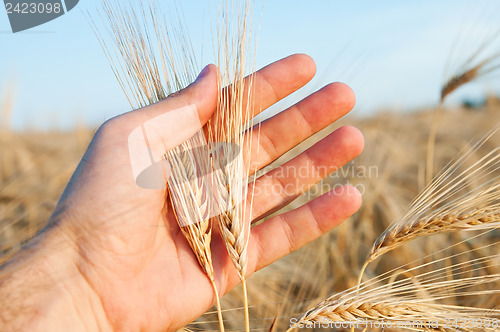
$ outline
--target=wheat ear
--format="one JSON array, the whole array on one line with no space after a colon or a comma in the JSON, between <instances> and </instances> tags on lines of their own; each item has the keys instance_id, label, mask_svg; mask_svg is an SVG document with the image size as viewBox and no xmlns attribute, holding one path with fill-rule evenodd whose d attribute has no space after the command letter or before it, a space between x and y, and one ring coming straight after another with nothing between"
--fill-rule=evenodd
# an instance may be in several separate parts
<instances>
[{"instance_id":1,"label":"wheat ear","mask_svg":"<svg viewBox=\"0 0 500 332\"><path fill-rule=\"evenodd\" d=\"M229 136L221 131L223 136L219 136L216 141L227 139L232 144L224 144L221 151L218 152L226 157L215 158L219 160L226 160L226 165L221 167L222 171L216 179L219 191L224 193L219 206L221 213L215 217L218 224L221 236L225 244L228 254L232 261L239 275L242 285L244 303L245 321L245 327L246 331L250 330L248 306L248 299L246 285L247 253L248 239L250 231L250 221L243 203L248 194L246 175L248 171L245 160L248 160L247 152L238 147L246 145L246 140L245 133L242 129L244 124L242 120L234 117L232 125L236 127L229 131L231 133L237 133ZM236 109L235 114L242 114L241 106L231 107L223 96L221 106L231 110ZM231 89L233 94L241 94L245 87L240 86Z\"/></svg>"},{"instance_id":2,"label":"wheat ear","mask_svg":"<svg viewBox=\"0 0 500 332\"><path fill-rule=\"evenodd\" d=\"M188 86L194 80L196 73L196 63L189 39L179 21L177 27L168 27L165 19L155 2L150 0L146 8L142 2L135 9L131 3L123 4L117 1L104 2L101 17L103 19L108 41L100 34L95 22L91 19L91 24L111 65L112 69L132 108L136 108L152 104L161 100L170 94ZM209 174L211 170L208 150L197 149L206 145L204 133L200 131L181 145L166 152L165 157L170 164L172 174L168 180L168 193L180 228L198 261L201 268L210 280L214 292L219 320L220 330L224 331L221 306L215 280L210 247L212 231L209 212L211 208L209 199L201 193L212 192L210 180L196 177L200 174Z\"/></svg>"},{"instance_id":3,"label":"wheat ear","mask_svg":"<svg viewBox=\"0 0 500 332\"><path fill-rule=\"evenodd\" d=\"M500 147L495 147L478 159L479 150L491 140L499 131L495 128L482 139L467 150L462 151L462 156L442 171L411 204L408 210L401 219L396 221L384 231L382 235L376 240L369 253L360 275L360 280L365 269L368 264L385 253L417 237L433 235L445 232L464 230L477 230L495 228L500 226L500 217L498 212L500 208ZM473 159L477 158L468 168L465 163Z\"/></svg>"},{"instance_id":4,"label":"wheat ear","mask_svg":"<svg viewBox=\"0 0 500 332\"><path fill-rule=\"evenodd\" d=\"M200 174L208 174L212 170L209 156L206 149L200 148L205 141L204 133L200 131L182 145L170 150L165 154L165 158L169 162L172 174L168 180L168 186L169 194L177 221L181 230L197 259L200 266L210 280L213 288L215 297L220 330L224 332L224 327L219 295L216 284L210 248L212 233L210 218L213 208L209 193L214 190L213 185L210 178L200 176Z\"/></svg>"},{"instance_id":5,"label":"wheat ear","mask_svg":"<svg viewBox=\"0 0 500 332\"><path fill-rule=\"evenodd\" d=\"M235 267L242 283L244 305L245 329L248 332L250 328L249 309L246 280L248 239L250 234L250 211L245 206L251 206L251 197L248 192L248 175L252 136L252 118L253 76L246 77L246 72L252 72L254 68L252 56L253 52L250 41L251 34L250 1L223 2L220 11L225 13L224 19L219 23L217 36L219 48L216 56L221 73L219 84L222 89L218 102L218 110L215 116L208 124L210 140L215 143L212 150L213 160L219 163L216 167L220 171L216 173L215 181L221 197L218 201L220 213L215 217L229 256ZM217 145L219 141L226 143Z\"/></svg>"},{"instance_id":6,"label":"wheat ear","mask_svg":"<svg viewBox=\"0 0 500 332\"><path fill-rule=\"evenodd\" d=\"M372 261L389 251L417 237L432 235L439 233L474 229L477 230L492 227L498 227L500 224L500 215L497 211L493 212L485 210L478 210L469 214L451 215L447 215L440 217L435 217L420 220L415 223L402 225L402 227L393 229L383 236L377 239L369 255L369 261Z\"/></svg>"}]
</instances>

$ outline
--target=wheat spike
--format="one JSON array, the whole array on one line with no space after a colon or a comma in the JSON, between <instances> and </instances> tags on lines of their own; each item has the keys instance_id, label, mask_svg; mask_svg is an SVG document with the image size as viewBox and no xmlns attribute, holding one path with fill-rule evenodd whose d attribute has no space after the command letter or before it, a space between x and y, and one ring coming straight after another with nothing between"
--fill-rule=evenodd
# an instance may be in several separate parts
<instances>
[{"instance_id":1,"label":"wheat spike","mask_svg":"<svg viewBox=\"0 0 500 332\"><path fill-rule=\"evenodd\" d=\"M215 143L212 149L213 161L219 171L215 179L216 185L221 196L218 200L220 213L215 218L219 227L220 233L230 257L238 273L242 283L244 304L245 330L250 331L249 310L247 288L245 276L247 267L247 250L251 216L245 206L251 205L251 195L249 195L247 187L252 136L253 116L251 100L253 96L253 76L246 77L247 72L253 72L255 65L252 58L253 50L250 41L251 34L250 1L237 1L233 3L223 2L221 11L225 13L224 19L219 24L217 34L219 48L217 52L218 65L222 72L219 85L224 88L218 101L218 112L208 125L210 140ZM250 201L243 201L250 196ZM236 27L233 22L239 22Z\"/></svg>"},{"instance_id":2,"label":"wheat spike","mask_svg":"<svg viewBox=\"0 0 500 332\"><path fill-rule=\"evenodd\" d=\"M165 156L171 167L172 176L168 180L168 191L177 220L181 230L187 240L201 267L210 280L214 291L219 322L221 332L224 328L219 295L217 289L210 248L212 232L210 220L210 213L212 209L210 198L207 194L213 190L211 181L198 175L211 171L210 161L206 149L200 148L205 140L204 133L200 131L182 145L168 151Z\"/></svg>"},{"instance_id":3,"label":"wheat spike","mask_svg":"<svg viewBox=\"0 0 500 332\"><path fill-rule=\"evenodd\" d=\"M390 230L382 236L377 239L370 252L368 261L373 261L385 253L396 248L401 245L417 237L433 235L439 233L466 230L477 230L492 227L496 227L500 226L500 213L482 210L478 210L469 214L451 215L446 215L439 217L435 217L420 220L414 223L401 225Z\"/></svg>"},{"instance_id":4,"label":"wheat spike","mask_svg":"<svg viewBox=\"0 0 500 332\"><path fill-rule=\"evenodd\" d=\"M500 148L496 147L478 159L470 166L461 171L467 161L475 158L478 151L484 145L498 132L495 128L476 144L464 152L461 157L446 169L413 201L408 210L402 218L394 222L375 242L366 260L366 265L383 254L415 238L451 231L468 230L478 230L498 227L500 223L499 215L500 203Z\"/></svg>"},{"instance_id":5,"label":"wheat spike","mask_svg":"<svg viewBox=\"0 0 500 332\"><path fill-rule=\"evenodd\" d=\"M362 319L367 319L375 321L380 321L384 320L396 324L396 322L403 322L415 317L423 317L429 309L428 307L421 305L402 304L398 305L391 304L391 299L387 302L372 303L370 302L334 303L324 302L319 306L307 312L301 319L301 323L306 324L311 322L314 323L326 324L340 322L358 321L362 322ZM425 328L424 331L446 331L445 329L437 327L438 328ZM444 319L436 320L442 324L446 323ZM392 300L397 302L397 299Z\"/></svg>"},{"instance_id":6,"label":"wheat spike","mask_svg":"<svg viewBox=\"0 0 500 332\"><path fill-rule=\"evenodd\" d=\"M499 65L494 62L499 56L498 55L494 55L487 58L472 66L465 69L461 72L453 76L442 86L440 99L443 101L447 98L446 97L460 87L471 82L492 72L498 69Z\"/></svg>"}]
</instances>

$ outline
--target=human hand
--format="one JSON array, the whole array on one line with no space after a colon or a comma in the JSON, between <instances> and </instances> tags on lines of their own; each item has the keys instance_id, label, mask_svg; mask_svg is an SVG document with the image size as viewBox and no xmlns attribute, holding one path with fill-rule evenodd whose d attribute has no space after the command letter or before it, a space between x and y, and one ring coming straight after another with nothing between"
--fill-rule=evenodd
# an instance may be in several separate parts
<instances>
[{"instance_id":1,"label":"human hand","mask_svg":"<svg viewBox=\"0 0 500 332\"><path fill-rule=\"evenodd\" d=\"M67 187L44 232L36 238L28 254L18 256L17 261L30 261L58 286L58 297L71 305L57 304L50 306L68 313L53 328L82 327L86 329L146 331L172 330L184 326L204 313L215 302L212 287L180 230L171 207L164 208L165 190L144 189L137 186L131 173L127 138L131 131L148 120L171 110L195 103L201 122L205 123L215 112L218 92L215 66L209 65L195 82L185 89L156 104L113 118L100 127ZM325 194L301 207L272 218L252 228L248 246L248 276L329 231L356 211L362 202L356 189L346 186ZM342 127L284 165L265 174L253 183L259 194L253 197L252 216L257 219L285 205L326 176L357 156L363 148L363 137L354 127ZM334 122L354 107L355 98L350 88L340 83L329 85L261 124L259 146L254 146L251 152L252 166L262 168L305 139ZM293 55L259 70L254 79L254 102L249 112L258 113L306 84L315 74L315 63L306 55ZM212 255L218 291L223 295L240 282L239 278L218 234L213 233ZM14 262L4 275L0 287L14 283L13 279L22 278L20 270L25 264ZM284 168L307 168L307 176L298 178L286 173ZM277 192L262 189L275 186L284 189ZM165 134L176 136L182 132ZM43 252L43 263L38 263Z\"/></svg>"}]
</instances>

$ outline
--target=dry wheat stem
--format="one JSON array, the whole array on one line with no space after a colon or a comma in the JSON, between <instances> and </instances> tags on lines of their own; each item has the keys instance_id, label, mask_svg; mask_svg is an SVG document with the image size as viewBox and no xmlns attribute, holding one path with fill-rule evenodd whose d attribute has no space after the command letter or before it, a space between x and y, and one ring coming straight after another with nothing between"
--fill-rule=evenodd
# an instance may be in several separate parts
<instances>
[{"instance_id":1,"label":"dry wheat stem","mask_svg":"<svg viewBox=\"0 0 500 332\"><path fill-rule=\"evenodd\" d=\"M249 1L237 1L233 3L223 2L219 12L224 13L224 18L217 27L216 53L217 63L221 71L219 86L224 88L218 101L218 110L214 118L210 120L208 125L210 142L224 142L230 144L223 144L213 147L212 151L214 163L218 162L217 168L221 170L215 180L223 198L218 200L221 213L215 217L219 227L220 233L230 257L240 277L242 284L245 314L245 330L250 331L247 290L245 277L247 266L247 250L251 217L243 202L245 198L249 197L247 183L251 146L252 130L247 130L253 126L252 117L251 102L253 95L253 76L245 77L248 72L252 72L255 67L253 55L255 53L250 44L251 36L251 10Z\"/></svg>"}]
</instances>

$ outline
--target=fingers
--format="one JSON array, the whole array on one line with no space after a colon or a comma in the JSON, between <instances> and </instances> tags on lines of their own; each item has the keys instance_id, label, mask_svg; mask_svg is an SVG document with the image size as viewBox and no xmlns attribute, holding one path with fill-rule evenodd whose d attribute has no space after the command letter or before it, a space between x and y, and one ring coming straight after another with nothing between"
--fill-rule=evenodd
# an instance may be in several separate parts
<instances>
[{"instance_id":1,"label":"fingers","mask_svg":"<svg viewBox=\"0 0 500 332\"><path fill-rule=\"evenodd\" d=\"M171 95L159 102L114 118L110 120L103 126L110 135L123 137L139 126L161 115L194 104L197 114L196 125L178 125L171 130L163 130L162 138L175 135L182 129L184 136L193 135L198 129L206 123L216 109L218 93L217 78L217 66L208 64L200 74L196 81L184 89ZM306 55L298 54L285 58L267 66L256 72L253 78L252 93L253 101L250 109L250 105L245 105L244 109L256 114L303 86L315 75L315 65L312 59ZM171 126L179 122L174 119L168 121ZM158 150L165 149L162 145ZM245 94L250 93L246 90Z\"/></svg>"},{"instance_id":2,"label":"fingers","mask_svg":"<svg viewBox=\"0 0 500 332\"><path fill-rule=\"evenodd\" d=\"M208 64L200 74L196 81L184 89L171 95L159 102L141 109L130 112L108 121L107 127L111 127L116 130L107 130L108 132L112 131L114 135L118 129L120 134L128 134L137 127L164 114L194 104L198 117L189 123L182 122L179 116L175 114L175 119L169 119L160 126L163 130L158 135L162 144L155 149L155 144L153 144L153 150L163 151L170 146L165 141L166 136L177 137L182 129L182 138L191 136L206 123L216 109L218 92L217 79L217 66ZM252 116L305 85L315 75L315 64L309 56L301 54L296 54L285 58L267 66L256 72L252 78L247 76L246 80L252 79L252 105L244 105L243 109L252 112ZM184 109L180 114L186 115ZM249 91L244 92L247 96Z\"/></svg>"},{"instance_id":3,"label":"fingers","mask_svg":"<svg viewBox=\"0 0 500 332\"><path fill-rule=\"evenodd\" d=\"M353 186L343 186L321 196L301 207L273 218L253 228L249 239L248 256L249 262L248 275L268 265L319 237L333 228L357 211L361 205L361 194Z\"/></svg>"},{"instance_id":4,"label":"fingers","mask_svg":"<svg viewBox=\"0 0 500 332\"><path fill-rule=\"evenodd\" d=\"M302 54L296 54L277 61L257 71L253 77L252 96L255 100L250 111L254 115L305 85L315 74L315 63L309 56ZM217 67L213 64L205 67L196 80L186 88L169 96L165 99L159 102L114 118L111 122L118 122L127 128L132 128L166 112L189 105L196 105L200 122L203 126L212 115L216 108L218 92L217 79ZM250 81L250 76L245 79ZM245 91L246 96L250 91ZM245 110L250 105L245 105Z\"/></svg>"},{"instance_id":5,"label":"fingers","mask_svg":"<svg viewBox=\"0 0 500 332\"><path fill-rule=\"evenodd\" d=\"M364 146L364 138L357 128L346 126L340 128L299 155L281 166L276 168L254 181L253 187L248 192L253 193L252 212L252 218L256 219L261 218L272 213L287 204L306 191L329 174L335 171L360 154Z\"/></svg>"},{"instance_id":6,"label":"fingers","mask_svg":"<svg viewBox=\"0 0 500 332\"><path fill-rule=\"evenodd\" d=\"M293 147L312 135L323 129L347 113L354 107L355 101L355 97L353 91L346 85L342 83L333 83L326 86L293 106L262 123L259 128L254 129L251 139L251 161L250 172L252 173L272 162Z\"/></svg>"}]
</instances>

